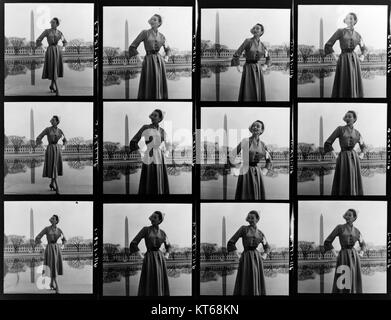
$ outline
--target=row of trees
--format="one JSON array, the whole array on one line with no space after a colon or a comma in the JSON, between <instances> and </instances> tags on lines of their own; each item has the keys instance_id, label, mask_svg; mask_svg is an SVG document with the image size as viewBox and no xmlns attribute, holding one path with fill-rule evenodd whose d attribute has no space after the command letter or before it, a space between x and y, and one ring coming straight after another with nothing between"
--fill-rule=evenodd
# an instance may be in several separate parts
<instances>
[{"instance_id":1,"label":"row of trees","mask_svg":"<svg viewBox=\"0 0 391 320\"><path fill-rule=\"evenodd\" d=\"M19 54L22 48L27 48L32 50L33 54L35 54L35 53L38 48L36 45L36 41L27 41L26 38L14 37L8 37L10 38L4 37L5 42L4 44L5 48L9 47L13 47L15 55ZM67 43L67 47L71 47L76 49L77 53L80 54L83 47L88 47L93 53L94 47L92 43L87 43L82 39L72 39Z\"/></svg>"},{"instance_id":2,"label":"row of trees","mask_svg":"<svg viewBox=\"0 0 391 320\"><path fill-rule=\"evenodd\" d=\"M28 239L27 240L25 236L17 235L4 235L4 246L11 245L12 245L13 248L15 253L18 253L20 248L25 245L29 246L30 247L32 252L34 252L36 247L38 247L34 239ZM82 236L75 236L68 239L67 240L67 245L75 248L77 252L79 252L82 246L85 245L89 246L92 251L93 245L92 240L88 239L89 240L85 240Z\"/></svg>"}]
</instances>

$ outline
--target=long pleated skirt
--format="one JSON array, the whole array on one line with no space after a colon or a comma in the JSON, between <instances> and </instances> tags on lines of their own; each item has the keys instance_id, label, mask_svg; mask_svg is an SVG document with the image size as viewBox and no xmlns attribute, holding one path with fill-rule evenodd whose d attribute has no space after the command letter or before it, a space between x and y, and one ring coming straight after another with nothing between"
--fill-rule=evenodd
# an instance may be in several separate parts
<instances>
[{"instance_id":1,"label":"long pleated skirt","mask_svg":"<svg viewBox=\"0 0 391 320\"><path fill-rule=\"evenodd\" d=\"M239 101L264 101L266 100L264 80L262 72L261 67L258 63L245 63L243 66L243 70L241 80L239 94Z\"/></svg>"},{"instance_id":2,"label":"long pleated skirt","mask_svg":"<svg viewBox=\"0 0 391 320\"><path fill-rule=\"evenodd\" d=\"M138 296L170 296L168 277L166 263L163 253L159 250L155 251L147 251L144 257L140 278L138 290Z\"/></svg>"},{"instance_id":3,"label":"long pleated skirt","mask_svg":"<svg viewBox=\"0 0 391 320\"><path fill-rule=\"evenodd\" d=\"M47 267L51 277L56 277L56 275L63 275L63 261L61 252L60 245L56 243L48 243L44 253L44 266L46 266Z\"/></svg>"},{"instance_id":4,"label":"long pleated skirt","mask_svg":"<svg viewBox=\"0 0 391 320\"><path fill-rule=\"evenodd\" d=\"M363 89L362 79L361 74L360 61L355 52L348 52L344 53L341 53L337 62L336 70L332 92L332 98L360 98L364 96Z\"/></svg>"},{"instance_id":5,"label":"long pleated skirt","mask_svg":"<svg viewBox=\"0 0 391 320\"><path fill-rule=\"evenodd\" d=\"M165 63L163 57L159 54L150 54L145 56L142 65L142 69L140 77L139 87L138 94L138 99L145 100L155 100L168 99L167 81Z\"/></svg>"},{"instance_id":6,"label":"long pleated skirt","mask_svg":"<svg viewBox=\"0 0 391 320\"><path fill-rule=\"evenodd\" d=\"M247 171L245 167L239 176L236 189L235 198L237 200L260 200L265 199L265 190L261 172L261 168L257 166L249 166Z\"/></svg>"},{"instance_id":7,"label":"long pleated skirt","mask_svg":"<svg viewBox=\"0 0 391 320\"><path fill-rule=\"evenodd\" d=\"M265 281L263 268L263 264L261 254L258 250L245 250L242 254L240 258L234 289L233 295L250 296L266 295Z\"/></svg>"},{"instance_id":8,"label":"long pleated skirt","mask_svg":"<svg viewBox=\"0 0 391 320\"><path fill-rule=\"evenodd\" d=\"M45 156L45 158L42 177L55 178L58 176L62 176L63 174L63 167L61 149L60 145L56 144L49 144L46 149Z\"/></svg>"},{"instance_id":9,"label":"long pleated skirt","mask_svg":"<svg viewBox=\"0 0 391 320\"><path fill-rule=\"evenodd\" d=\"M332 291L334 293L362 293L362 284L361 267L360 258L356 250L354 248L350 249L341 249L337 258L336 270L335 272Z\"/></svg>"},{"instance_id":10,"label":"long pleated skirt","mask_svg":"<svg viewBox=\"0 0 391 320\"><path fill-rule=\"evenodd\" d=\"M338 156L336 162L336 166L333 181L331 195L346 195L350 196L357 195L363 195L363 189L361 171L359 158L357 154L354 150L349 151L341 151Z\"/></svg>"},{"instance_id":11,"label":"long pleated skirt","mask_svg":"<svg viewBox=\"0 0 391 320\"><path fill-rule=\"evenodd\" d=\"M152 195L161 194L169 194L169 186L167 169L165 164L153 164L155 163L147 164L143 163L142 166L139 187L139 194L154 194Z\"/></svg>"},{"instance_id":12,"label":"long pleated skirt","mask_svg":"<svg viewBox=\"0 0 391 320\"><path fill-rule=\"evenodd\" d=\"M46 79L55 80L60 77L63 77L63 66L62 55L61 51L60 46L56 45L49 45L45 53L45 59L43 68L42 79Z\"/></svg>"}]
</instances>

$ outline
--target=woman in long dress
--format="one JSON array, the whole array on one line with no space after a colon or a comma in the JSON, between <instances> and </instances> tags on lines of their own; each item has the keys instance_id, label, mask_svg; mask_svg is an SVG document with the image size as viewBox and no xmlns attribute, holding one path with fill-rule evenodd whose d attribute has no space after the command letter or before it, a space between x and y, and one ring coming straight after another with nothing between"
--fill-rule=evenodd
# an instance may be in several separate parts
<instances>
[{"instance_id":1,"label":"woman in long dress","mask_svg":"<svg viewBox=\"0 0 391 320\"><path fill-rule=\"evenodd\" d=\"M243 69L241 79L238 101L266 101L265 87L263 73L270 64L270 57L265 45L260 41L260 37L264 34L264 28L262 24L258 23L250 31L254 37L245 39L244 41L234 54L231 62L231 66L237 66L239 73L240 71L240 58L243 52L246 59ZM266 58L266 64L261 66L259 62L261 58Z\"/></svg>"},{"instance_id":2,"label":"woman in long dress","mask_svg":"<svg viewBox=\"0 0 391 320\"><path fill-rule=\"evenodd\" d=\"M242 164L238 178L235 196L235 200L260 200L265 199L265 190L262 175L266 175L267 173L272 167L271 155L268 151L266 144L260 140L260 135L264 132L265 128L264 123L260 120L255 120L248 129L252 135L248 138L243 139L231 152L230 156L230 160L233 164L236 156L242 151ZM261 160L266 160L266 164L263 168L262 166Z\"/></svg>"},{"instance_id":3,"label":"woman in long dress","mask_svg":"<svg viewBox=\"0 0 391 320\"><path fill-rule=\"evenodd\" d=\"M338 126L326 141L324 144L324 153L332 152L336 160L336 164L331 193L333 195L346 195L351 196L364 194L362 182L360 162L360 158L362 159L367 149L365 144L359 131L354 128L354 124L357 120L357 115L355 111L349 110L345 115L343 119L347 124L344 126ZM341 150L337 157L332 145L338 137ZM362 151L359 156L354 148L357 143Z\"/></svg>"},{"instance_id":4,"label":"woman in long dress","mask_svg":"<svg viewBox=\"0 0 391 320\"><path fill-rule=\"evenodd\" d=\"M142 137L144 137L147 148L142 159L142 166L138 194L169 194L169 186L167 170L165 162L166 136L166 131L158 125L163 119L163 112L159 109L155 109L149 116L151 124L143 125L130 142L130 152L132 152L139 149L138 143Z\"/></svg>"},{"instance_id":5,"label":"woman in long dress","mask_svg":"<svg viewBox=\"0 0 391 320\"><path fill-rule=\"evenodd\" d=\"M56 191L56 194L60 194L58 181L57 180L58 176L63 176L63 168L62 155L61 151L62 147L57 142L62 138L64 148L67 142L65 135L62 130L57 126L60 122L59 116L55 115L50 119L51 127L46 128L40 133L36 139L36 144L37 146L42 144L42 138L47 135L48 144L45 151L45 158L42 177L46 177L51 179L51 182L49 186L50 190Z\"/></svg>"},{"instance_id":6,"label":"woman in long dress","mask_svg":"<svg viewBox=\"0 0 391 320\"><path fill-rule=\"evenodd\" d=\"M143 260L143 261L138 290L138 296L170 296L168 277L166 263L166 259L168 259L171 248L166 234L159 226L162 222L164 218L164 214L159 211L155 211L149 218L151 222L151 226L147 227L143 227L130 244L130 253L137 253ZM144 238L147 251L145 254L141 254L138 244ZM163 243L166 251L165 254L159 249Z\"/></svg>"},{"instance_id":7,"label":"woman in long dress","mask_svg":"<svg viewBox=\"0 0 391 320\"><path fill-rule=\"evenodd\" d=\"M48 79L52 81L49 87L50 91L56 93L56 95L59 95L59 88L57 80L59 77L63 77L63 71L62 50L58 43L61 40L64 48L67 44L67 41L61 31L57 29L60 23L58 18L54 18L50 21L51 27L50 29L45 29L41 35L37 38L36 43L37 48L42 45L42 40L46 37L48 44L45 54L45 59L43 68L42 79Z\"/></svg>"},{"instance_id":8,"label":"woman in long dress","mask_svg":"<svg viewBox=\"0 0 391 320\"><path fill-rule=\"evenodd\" d=\"M166 70L165 63L168 61L171 51L167 44L165 36L157 30L162 25L162 17L156 13L149 19L148 23L150 24L151 28L147 30L143 30L136 38L129 47L129 57L137 56L140 60L137 49L140 43L144 41L144 46L146 54L142 63L142 68L138 92L138 99L143 100L155 100L168 99ZM164 58L158 53L163 46L165 53Z\"/></svg>"},{"instance_id":9,"label":"woman in long dress","mask_svg":"<svg viewBox=\"0 0 391 320\"><path fill-rule=\"evenodd\" d=\"M67 241L61 229L57 227L58 222L59 224L59 219L58 215L53 215L49 220L51 225L46 227L36 236L35 241L36 244L41 244L41 238L46 235L47 241L47 245L44 251L44 267L43 273L48 273L50 277L50 289L56 291L54 292L59 293L59 286L57 280L57 275L63 275L63 263L61 251ZM62 238L62 247L57 242L59 238Z\"/></svg>"},{"instance_id":10,"label":"woman in long dress","mask_svg":"<svg viewBox=\"0 0 391 320\"><path fill-rule=\"evenodd\" d=\"M238 230L227 243L227 250L230 252L236 252L237 249L235 245L239 238L242 238L244 250L240 256L238 269L234 289L234 295L244 295L249 296L266 295L265 281L263 267L263 261L267 258L270 248L264 234L257 228L257 224L260 218L259 213L255 210L253 210L248 213L246 220L249 224L241 226ZM259 244L262 244L264 251L263 253L257 250Z\"/></svg>"},{"instance_id":11,"label":"woman in long dress","mask_svg":"<svg viewBox=\"0 0 391 320\"><path fill-rule=\"evenodd\" d=\"M345 17L344 22L346 24L346 28L341 28L337 30L324 46L325 55L332 54L336 57L334 53L333 46L337 40L339 40L341 51L337 61L334 82L332 92L332 98L360 98L364 97L360 63L360 60L363 61L367 53L367 49L360 34L354 30L354 26L357 22L357 15L352 12ZM361 51L360 58L354 51L357 46L359 46Z\"/></svg>"},{"instance_id":12,"label":"woman in long dress","mask_svg":"<svg viewBox=\"0 0 391 320\"><path fill-rule=\"evenodd\" d=\"M331 250L337 259L332 291L334 293L362 293L362 282L360 257L363 257L366 247L366 245L360 232L357 228L353 226L353 222L357 219L357 213L355 209L348 209L343 217L347 223L336 226L324 242L324 251L326 252ZM341 249L337 255L332 243L337 236L339 239ZM360 250L358 253L354 247L357 241L360 246Z\"/></svg>"}]
</instances>

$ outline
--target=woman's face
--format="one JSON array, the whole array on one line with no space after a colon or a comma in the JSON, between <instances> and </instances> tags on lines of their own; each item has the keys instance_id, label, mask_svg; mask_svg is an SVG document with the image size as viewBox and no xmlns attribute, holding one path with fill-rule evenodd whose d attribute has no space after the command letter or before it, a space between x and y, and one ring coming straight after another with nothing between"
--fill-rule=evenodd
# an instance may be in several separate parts
<instances>
[{"instance_id":1,"label":"woman's face","mask_svg":"<svg viewBox=\"0 0 391 320\"><path fill-rule=\"evenodd\" d=\"M355 219L354 215L352 211L347 211L344 216L345 219L347 223L352 223L356 220Z\"/></svg>"},{"instance_id":2,"label":"woman's face","mask_svg":"<svg viewBox=\"0 0 391 320\"><path fill-rule=\"evenodd\" d=\"M52 19L50 22L51 28L56 28L57 27L57 23L56 20Z\"/></svg>"},{"instance_id":3,"label":"woman's face","mask_svg":"<svg viewBox=\"0 0 391 320\"><path fill-rule=\"evenodd\" d=\"M345 23L348 27L352 27L354 26L356 21L355 20L354 16L350 14L348 14L345 18L344 23L345 21Z\"/></svg>"},{"instance_id":4,"label":"woman's face","mask_svg":"<svg viewBox=\"0 0 391 320\"><path fill-rule=\"evenodd\" d=\"M157 123L160 122L161 118L160 120L160 116L158 112L154 111L149 115L151 116L149 116L151 120L153 123Z\"/></svg>"},{"instance_id":5,"label":"woman's face","mask_svg":"<svg viewBox=\"0 0 391 320\"><path fill-rule=\"evenodd\" d=\"M58 122L56 118L54 117L52 117L50 121L50 123L54 126L58 124Z\"/></svg>"},{"instance_id":6,"label":"woman's face","mask_svg":"<svg viewBox=\"0 0 391 320\"><path fill-rule=\"evenodd\" d=\"M255 122L252 124L251 131L252 133L258 135L262 134L263 130L263 125L259 122Z\"/></svg>"},{"instance_id":7,"label":"woman's face","mask_svg":"<svg viewBox=\"0 0 391 320\"><path fill-rule=\"evenodd\" d=\"M261 26L257 24L258 25L255 25L252 29L253 34L256 36L261 36L263 32L263 31Z\"/></svg>"},{"instance_id":8,"label":"woman's face","mask_svg":"<svg viewBox=\"0 0 391 320\"><path fill-rule=\"evenodd\" d=\"M154 16L151 17L148 22L149 22L150 26L153 28L155 27L156 28L160 26L160 22L158 17L154 15Z\"/></svg>"},{"instance_id":9,"label":"woman's face","mask_svg":"<svg viewBox=\"0 0 391 320\"><path fill-rule=\"evenodd\" d=\"M354 124L355 120L354 116L351 112L347 112L349 113L346 113L344 119L347 124L350 125Z\"/></svg>"},{"instance_id":10,"label":"woman's face","mask_svg":"<svg viewBox=\"0 0 391 320\"><path fill-rule=\"evenodd\" d=\"M155 214L152 214L150 218L151 224L156 226L157 225L160 223L160 216L158 214L154 213Z\"/></svg>"},{"instance_id":11,"label":"woman's face","mask_svg":"<svg viewBox=\"0 0 391 320\"><path fill-rule=\"evenodd\" d=\"M57 224L57 220L55 216L52 216L49 220L49 221L53 226L53 224Z\"/></svg>"},{"instance_id":12,"label":"woman's face","mask_svg":"<svg viewBox=\"0 0 391 320\"><path fill-rule=\"evenodd\" d=\"M257 215L250 213L252 214L248 214L247 218L247 222L248 221L250 225L255 225L258 221L257 217L255 216Z\"/></svg>"}]
</instances>

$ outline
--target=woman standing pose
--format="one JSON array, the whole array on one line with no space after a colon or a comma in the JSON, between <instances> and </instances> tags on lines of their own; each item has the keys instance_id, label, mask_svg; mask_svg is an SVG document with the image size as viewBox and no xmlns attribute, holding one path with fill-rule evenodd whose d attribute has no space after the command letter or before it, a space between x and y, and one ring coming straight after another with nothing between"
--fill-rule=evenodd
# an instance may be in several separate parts
<instances>
[{"instance_id":1,"label":"woman standing pose","mask_svg":"<svg viewBox=\"0 0 391 320\"><path fill-rule=\"evenodd\" d=\"M142 137L144 137L147 149L142 160L142 166L139 187L139 194L169 194L169 187L167 170L165 162L165 156L166 132L158 125L163 119L163 112L159 109L155 109L149 116L151 124L142 126L141 128L131 140L129 145L131 153L132 152L139 149L138 143Z\"/></svg>"},{"instance_id":2,"label":"woman standing pose","mask_svg":"<svg viewBox=\"0 0 391 320\"><path fill-rule=\"evenodd\" d=\"M264 44L260 41L260 37L264 34L264 28L262 24L258 23L250 30L254 37L245 39L242 44L234 54L231 62L231 66L237 66L239 73L240 57L244 50L244 55L246 59L246 63L243 66L242 74L239 93L239 101L265 101L266 99L264 80L263 73L270 64L270 56ZM260 66L258 61L262 58L266 58L266 65Z\"/></svg>"},{"instance_id":3,"label":"woman standing pose","mask_svg":"<svg viewBox=\"0 0 391 320\"><path fill-rule=\"evenodd\" d=\"M238 230L227 243L227 250L230 252L238 250L235 245L239 238L242 238L244 250L240 257L233 295L244 295L253 296L266 294L264 273L263 270L263 260L267 258L270 248L264 235L257 227L260 218L259 213L255 210L253 210L248 213L246 220L250 225L242 226ZM264 251L262 254L257 250L258 244L262 244Z\"/></svg>"},{"instance_id":4,"label":"woman standing pose","mask_svg":"<svg viewBox=\"0 0 391 320\"><path fill-rule=\"evenodd\" d=\"M36 41L36 46L38 47L42 45L42 41L46 36L48 44L47 49L45 53L45 59L42 76L42 79L51 79L51 84L49 87L50 91L56 93L56 95L59 95L59 88L57 80L59 77L63 77L63 65L61 49L58 45L58 41L62 41L64 48L67 44L67 42L62 33L62 32L57 29L60 23L58 18L54 18L50 21L51 27L50 29L45 29Z\"/></svg>"},{"instance_id":5,"label":"woman standing pose","mask_svg":"<svg viewBox=\"0 0 391 320\"><path fill-rule=\"evenodd\" d=\"M357 228L353 226L353 222L357 219L357 213L355 209L349 209L343 216L346 222L345 224L338 225L327 238L324 242L324 251L326 252L332 249L333 255L337 257L337 261L332 290L333 293L362 293L362 282L360 257L363 257L366 246L361 234ZM338 255L337 255L332 243L338 235L341 249ZM361 249L359 254L354 247L356 242L358 242Z\"/></svg>"},{"instance_id":6,"label":"woman standing pose","mask_svg":"<svg viewBox=\"0 0 391 320\"><path fill-rule=\"evenodd\" d=\"M36 144L37 146L42 144L42 139L46 134L48 141L48 145L45 151L45 158L43 170L43 177L47 177L51 179L50 189L56 191L56 194L60 194L58 182L57 177L63 175L63 165L62 160L61 147L58 143L62 136L63 146L64 148L67 142L65 135L62 130L57 126L60 122L60 116L54 115L50 121L52 126L44 129L41 133L36 139Z\"/></svg>"},{"instance_id":7,"label":"woman standing pose","mask_svg":"<svg viewBox=\"0 0 391 320\"><path fill-rule=\"evenodd\" d=\"M164 216L163 212L155 211L149 218L151 222L151 226L147 227L143 227L130 244L130 253L137 253L143 260L141 273L138 290L138 296L170 296L166 263L165 259L168 259L171 247L169 243L165 232L159 228L159 224L163 222ZM144 256L138 247L139 242L144 238L147 251ZM166 250L165 254L159 249L163 243Z\"/></svg>"},{"instance_id":8,"label":"woman standing pose","mask_svg":"<svg viewBox=\"0 0 391 320\"><path fill-rule=\"evenodd\" d=\"M361 35L354 30L354 26L357 22L357 15L352 12L345 17L344 22L347 27L345 28L338 29L327 42L324 47L324 51L326 55L330 54L334 54L333 46L336 41L339 40L341 51L338 61L334 55L337 62L332 93L332 98L360 98L364 97L363 87L361 73L360 62L359 60L363 61L367 52L367 50L363 42ZM354 50L358 45L361 51L361 55L359 59Z\"/></svg>"},{"instance_id":9,"label":"woman standing pose","mask_svg":"<svg viewBox=\"0 0 391 320\"><path fill-rule=\"evenodd\" d=\"M142 63L142 68L138 92L138 99L145 100L155 100L168 99L166 71L165 64L168 60L171 51L166 42L165 36L158 31L158 29L162 23L162 17L156 13L148 21L151 27L150 29L142 31L136 38L129 47L129 57L137 56L140 61L137 49L140 43L144 42L146 54ZM165 52L164 59L159 53L162 46Z\"/></svg>"},{"instance_id":10,"label":"woman standing pose","mask_svg":"<svg viewBox=\"0 0 391 320\"><path fill-rule=\"evenodd\" d=\"M336 160L336 165L333 182L331 195L346 195L350 196L355 195L364 195L361 175L360 158L363 158L366 151L366 147L359 131L354 128L354 124L357 120L357 115L355 111L349 110L345 115L343 119L346 123L346 125L337 127L324 144L324 153L332 152ZM337 157L332 145L338 137L341 150ZM359 156L354 149L356 144L359 144L361 151Z\"/></svg>"},{"instance_id":11,"label":"woman standing pose","mask_svg":"<svg viewBox=\"0 0 391 320\"><path fill-rule=\"evenodd\" d=\"M44 265L46 269L50 274L50 289L56 291L56 293L59 293L59 286L57 280L57 275L63 275L63 264L61 250L64 246L66 242L66 239L61 229L57 227L58 222L59 224L59 219L58 215L53 215L49 220L51 224L50 226L46 227L36 236L35 240L36 244L41 244L41 239L45 234L48 241L47 245L44 251ZM62 247L57 243L58 239L62 236Z\"/></svg>"}]
</instances>

